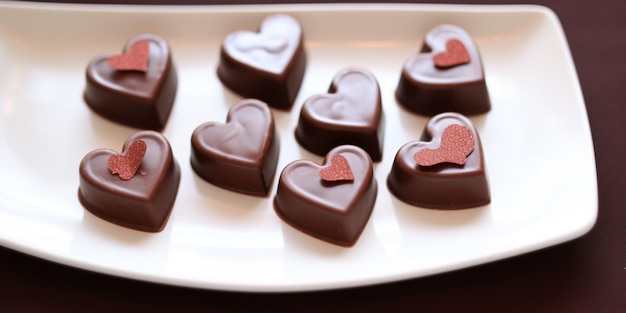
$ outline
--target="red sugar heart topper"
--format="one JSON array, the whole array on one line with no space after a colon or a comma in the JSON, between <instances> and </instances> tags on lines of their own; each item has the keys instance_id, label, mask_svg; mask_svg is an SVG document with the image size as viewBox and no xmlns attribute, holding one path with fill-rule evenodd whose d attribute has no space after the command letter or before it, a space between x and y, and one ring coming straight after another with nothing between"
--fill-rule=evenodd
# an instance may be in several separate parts
<instances>
[{"instance_id":1,"label":"red sugar heart topper","mask_svg":"<svg viewBox=\"0 0 626 313\"><path fill-rule=\"evenodd\" d=\"M137 140L132 142L123 154L116 154L109 157L107 165L112 174L119 174L119 177L124 180L128 180L134 177L143 160L147 148L146 143L142 140Z\"/></svg>"},{"instance_id":2,"label":"red sugar heart topper","mask_svg":"<svg viewBox=\"0 0 626 313\"><path fill-rule=\"evenodd\" d=\"M149 49L149 42L145 40L139 41L133 44L127 52L122 54L116 55L108 59L108 64L113 68L117 70L124 71L137 71L146 72L148 67Z\"/></svg>"},{"instance_id":3,"label":"red sugar heart topper","mask_svg":"<svg viewBox=\"0 0 626 313\"><path fill-rule=\"evenodd\" d=\"M332 157L330 165L320 170L319 174L322 179L326 181L353 181L354 179L353 173L347 160L344 156L339 154Z\"/></svg>"},{"instance_id":4,"label":"red sugar heart topper","mask_svg":"<svg viewBox=\"0 0 626 313\"><path fill-rule=\"evenodd\" d=\"M471 60L469 54L465 46L460 40L456 39L451 39L446 42L446 51L436 54L433 58L434 62L437 67L444 68L448 68L463 64L468 64Z\"/></svg>"},{"instance_id":5,"label":"red sugar heart topper","mask_svg":"<svg viewBox=\"0 0 626 313\"><path fill-rule=\"evenodd\" d=\"M472 131L467 127L455 124L453 124L446 127L442 133L440 147L436 149L423 149L417 152L413 157L420 166L430 166L445 162L464 165L466 161L466 157L474 150L474 137Z\"/></svg>"}]
</instances>

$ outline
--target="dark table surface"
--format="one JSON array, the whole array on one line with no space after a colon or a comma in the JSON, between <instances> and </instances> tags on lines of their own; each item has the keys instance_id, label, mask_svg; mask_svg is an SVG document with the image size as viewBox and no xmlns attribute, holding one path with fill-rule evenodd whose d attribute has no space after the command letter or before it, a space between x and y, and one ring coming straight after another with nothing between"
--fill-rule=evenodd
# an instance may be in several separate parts
<instances>
[{"instance_id":1,"label":"dark table surface","mask_svg":"<svg viewBox=\"0 0 626 313\"><path fill-rule=\"evenodd\" d=\"M0 247L0 312L72 312L129 311L172 312L264 311L312 312L326 311L353 312L405 311L422 312L626 312L626 191L626 108L626 0L571 1L539 0L532 3L544 5L555 11L564 28L579 76L587 107L596 155L599 197L599 213L596 225L588 234L569 242L524 255L454 272L386 284L338 290L295 293L260 294L191 289L137 281L90 272L57 264ZM60 2L164 3L168 0L111 1L64 1ZM453 1L453 3L531 3L526 1ZM183 0L176 3L220 3L208 0ZM222 2L221 3L264 3L257 0ZM271 1L277 3L316 1ZM443 1L428 1L435 4Z\"/></svg>"}]
</instances>

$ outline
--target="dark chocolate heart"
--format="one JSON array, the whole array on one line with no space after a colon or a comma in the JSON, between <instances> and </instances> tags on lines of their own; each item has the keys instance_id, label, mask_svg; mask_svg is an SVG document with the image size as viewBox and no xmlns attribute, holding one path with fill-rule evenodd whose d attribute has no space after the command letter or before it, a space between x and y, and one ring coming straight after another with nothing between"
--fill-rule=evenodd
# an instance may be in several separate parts
<instances>
[{"instance_id":1,"label":"dark chocolate heart","mask_svg":"<svg viewBox=\"0 0 626 313\"><path fill-rule=\"evenodd\" d=\"M86 87L84 95L85 102L96 113L112 121L133 127L143 129L160 130L164 128L174 104L177 87L177 76L168 45L165 40L155 35L145 34L134 37L127 42L123 50L124 54L131 53L130 49L138 44L147 43L148 47L148 57L146 71L112 67L109 61L118 57L120 55L108 54L96 57L89 63L86 74ZM141 50L135 53L141 54Z\"/></svg>"},{"instance_id":2,"label":"dark chocolate heart","mask_svg":"<svg viewBox=\"0 0 626 313\"><path fill-rule=\"evenodd\" d=\"M379 84L373 74L362 68L351 67L342 70L335 77L330 85L328 93L316 95L306 100L302 107L299 122L295 131L296 139L302 147L318 155L324 155L333 148L340 145L349 144L356 145L367 151L374 162L380 161L382 157L384 134L384 121Z\"/></svg>"},{"instance_id":3,"label":"dark chocolate heart","mask_svg":"<svg viewBox=\"0 0 626 313\"><path fill-rule=\"evenodd\" d=\"M269 192L276 170L279 152L279 137L275 128L273 116L267 105L259 100L249 99L240 102L229 110L226 124L215 122L205 123L197 127L192 136L192 145L191 164L196 173L202 178L208 182L221 187L235 191L253 195L265 195Z\"/></svg>"},{"instance_id":4,"label":"dark chocolate heart","mask_svg":"<svg viewBox=\"0 0 626 313\"><path fill-rule=\"evenodd\" d=\"M131 179L126 180L111 172L108 167L108 160L118 152L108 149L97 149L87 154L82 160L79 170L80 174L79 199L84 208L93 214L103 219L116 224L133 229L151 232L157 232L163 229L169 217L175 201L181 176L180 168L173 156L171 148L166 138L159 133L152 131L141 131L129 137L124 144L123 151L127 151L132 142L143 141L146 145L145 154L135 175Z\"/></svg>"},{"instance_id":5,"label":"dark chocolate heart","mask_svg":"<svg viewBox=\"0 0 626 313\"><path fill-rule=\"evenodd\" d=\"M274 201L275 211L283 221L295 228L316 238L335 244L343 246L351 246L355 244L367 223L375 204L377 193L377 186L373 171L373 166L369 155L359 147L347 145L337 147L329 152L324 163L328 163L335 155L342 155L348 162L353 174L353 180L329 182L320 177L319 173L324 167L307 160L298 160L287 165L283 170L280 177L278 188Z\"/></svg>"},{"instance_id":6,"label":"dark chocolate heart","mask_svg":"<svg viewBox=\"0 0 626 313\"><path fill-rule=\"evenodd\" d=\"M432 29L427 33L420 53L412 56L404 63L395 95L399 103L408 110L421 115L431 116L446 112L456 112L467 115L484 113L489 111L491 107L481 58L477 47L472 37L462 28L452 25L441 25Z\"/></svg>"},{"instance_id":7,"label":"dark chocolate heart","mask_svg":"<svg viewBox=\"0 0 626 313\"><path fill-rule=\"evenodd\" d=\"M443 113L432 118L428 123L423 133L420 141L409 142L400 148L396 155L387 183L391 193L404 202L421 207L440 209L460 209L480 206L490 204L490 192L485 167L481 142L477 132L469 119L457 113ZM414 156L419 155L421 151L441 149L441 142L445 131L458 124L460 130L470 130L473 144L470 151L465 142L454 147L463 151L457 153L466 154L465 164L456 164L452 162L436 162L436 164L420 165ZM462 135L462 142L466 136Z\"/></svg>"},{"instance_id":8,"label":"dark chocolate heart","mask_svg":"<svg viewBox=\"0 0 626 313\"><path fill-rule=\"evenodd\" d=\"M217 74L222 83L229 89L245 98L254 98L264 101L271 107L282 109L290 109L297 95L304 76L306 65L306 54L304 49L302 28L296 19L290 16L282 14L277 14L268 17L262 21L258 32L242 31L234 32L225 37L222 44L219 64Z\"/></svg>"}]
</instances>

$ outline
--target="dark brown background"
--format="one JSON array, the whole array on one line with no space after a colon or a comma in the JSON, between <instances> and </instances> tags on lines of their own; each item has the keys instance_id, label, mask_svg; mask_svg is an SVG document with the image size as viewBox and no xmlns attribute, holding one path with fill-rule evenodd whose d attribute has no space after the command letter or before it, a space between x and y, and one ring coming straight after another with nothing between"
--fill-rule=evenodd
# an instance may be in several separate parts
<instances>
[{"instance_id":1,"label":"dark brown background","mask_svg":"<svg viewBox=\"0 0 626 313\"><path fill-rule=\"evenodd\" d=\"M578 72L588 111L596 151L599 195L599 216L595 228L585 236L570 242L529 254L451 273L381 285L331 291L279 294L258 294L189 289L135 281L75 269L35 258L0 247L0 312L94 312L99 311L202 312L237 311L334 312L380 312L384 311L441 312L626 312L626 158L626 38L626 1L619 0L573 1L544 0L532 2L550 7L557 13L565 30ZM194 0L170 1L180 3L262 3L254 0L226 1ZM68 1L63 2L164 3L168 0L122 1ZM453 3L532 3L527 1L453 1ZM270 1L276 3L313 1ZM428 1L435 4L444 1Z\"/></svg>"}]
</instances>

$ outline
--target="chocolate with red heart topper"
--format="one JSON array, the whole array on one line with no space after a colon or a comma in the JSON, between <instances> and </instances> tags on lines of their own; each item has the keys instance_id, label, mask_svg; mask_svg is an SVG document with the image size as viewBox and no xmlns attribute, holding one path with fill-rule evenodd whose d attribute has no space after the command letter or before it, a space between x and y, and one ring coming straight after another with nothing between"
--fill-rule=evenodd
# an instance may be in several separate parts
<instances>
[{"instance_id":1,"label":"chocolate with red heart topper","mask_svg":"<svg viewBox=\"0 0 626 313\"><path fill-rule=\"evenodd\" d=\"M369 219L375 204L377 196L377 184L373 171L373 164L368 154L360 148L352 145L343 145L330 150L321 166L308 160L293 161L284 168L280 176L278 187L274 200L274 207L277 214L285 223L311 236L336 245L348 247L353 246L358 240Z\"/></svg>"},{"instance_id":2,"label":"chocolate with red heart topper","mask_svg":"<svg viewBox=\"0 0 626 313\"><path fill-rule=\"evenodd\" d=\"M204 123L197 127L191 137L192 150L191 155L191 165L194 170L201 178L210 183L223 188L247 194L261 196L267 195L271 187L276 170L280 146L279 136L275 127L272 113L265 102L254 99L245 99L230 109L225 124L217 122L210 122Z\"/></svg>"},{"instance_id":3,"label":"chocolate with red heart topper","mask_svg":"<svg viewBox=\"0 0 626 313\"><path fill-rule=\"evenodd\" d=\"M478 48L470 34L462 28L457 26L444 24L436 27L427 32L421 51L407 60L403 66L395 94L398 103L407 110L421 115L430 116L446 112L455 112L467 115L471 115L485 113L491 110L491 105L481 58Z\"/></svg>"},{"instance_id":4,"label":"chocolate with red heart topper","mask_svg":"<svg viewBox=\"0 0 626 313\"><path fill-rule=\"evenodd\" d=\"M410 142L401 147L397 153L387 180L389 191L398 199L409 204L426 208L441 209L460 209L483 206L491 202L490 190L484 161L482 145L477 131L469 119L459 113L442 113L431 118L425 128L420 140Z\"/></svg>"},{"instance_id":5,"label":"chocolate with red heart topper","mask_svg":"<svg viewBox=\"0 0 626 313\"><path fill-rule=\"evenodd\" d=\"M120 154L110 149L101 148L88 153L81 162L79 167L80 181L78 197L83 207L94 215L109 222L132 229L149 232L159 232L164 228L172 210L177 194L181 176L181 171L174 157L168 140L158 132L152 131L142 131L134 134L127 139Z\"/></svg>"},{"instance_id":6,"label":"chocolate with red heart topper","mask_svg":"<svg viewBox=\"0 0 626 313\"><path fill-rule=\"evenodd\" d=\"M254 32L242 30L231 33L224 38L221 46L220 59L217 71L218 77L225 87L245 98L254 98L264 101L271 107L288 111L292 106L300 88L306 68L307 58L304 46L303 31L297 20L288 15L277 14L266 17L261 23L258 32Z\"/></svg>"},{"instance_id":7,"label":"chocolate with red heart topper","mask_svg":"<svg viewBox=\"0 0 626 313\"><path fill-rule=\"evenodd\" d=\"M151 34L143 34L134 37L127 42L121 54L108 53L95 57L89 64L86 71L86 87L84 93L84 100L93 112L109 120L139 129L162 130L165 126L168 120L174 104L178 85L177 74L167 42L161 37Z\"/></svg>"},{"instance_id":8,"label":"chocolate with red heart topper","mask_svg":"<svg viewBox=\"0 0 626 313\"><path fill-rule=\"evenodd\" d=\"M381 161L383 152L384 130L384 116L379 85L374 75L366 69L357 67L349 67L337 72L329 88L328 93L315 95L306 100L302 107L298 124L295 131L296 139L301 146L314 153L322 156L336 146L349 144L358 146L367 151L374 162Z\"/></svg>"}]
</instances>

